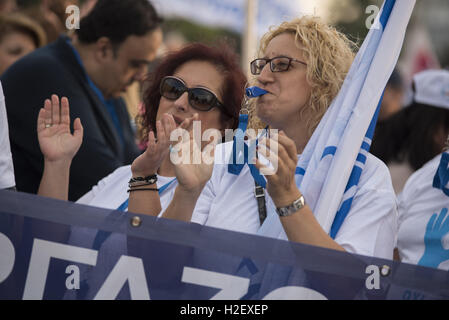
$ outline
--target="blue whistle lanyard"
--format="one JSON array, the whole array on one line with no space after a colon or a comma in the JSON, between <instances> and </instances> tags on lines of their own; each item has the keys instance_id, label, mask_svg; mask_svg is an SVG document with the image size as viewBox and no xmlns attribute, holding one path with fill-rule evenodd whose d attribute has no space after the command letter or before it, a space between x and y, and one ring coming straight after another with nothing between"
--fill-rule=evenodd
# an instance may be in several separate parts
<instances>
[{"instance_id":1,"label":"blue whistle lanyard","mask_svg":"<svg viewBox=\"0 0 449 320\"><path fill-rule=\"evenodd\" d=\"M175 178L174 179L167 183L159 189L158 193L160 197L166 189L174 182L178 179ZM129 202L129 198L122 203L117 210L125 212L128 208Z\"/></svg>"}]
</instances>

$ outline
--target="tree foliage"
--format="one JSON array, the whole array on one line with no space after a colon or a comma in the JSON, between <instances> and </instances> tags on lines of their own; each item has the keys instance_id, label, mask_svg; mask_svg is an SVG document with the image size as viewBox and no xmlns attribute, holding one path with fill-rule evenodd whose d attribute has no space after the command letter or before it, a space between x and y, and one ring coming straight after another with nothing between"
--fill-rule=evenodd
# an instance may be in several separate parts
<instances>
[{"instance_id":1,"label":"tree foliage","mask_svg":"<svg viewBox=\"0 0 449 320\"><path fill-rule=\"evenodd\" d=\"M179 18L174 18L170 19L165 19L163 26L163 31L166 33L173 32L177 32L182 34L188 42L200 42L212 45L219 42L226 42L239 53L241 52L241 35L235 32L222 28L213 28L197 24L191 21Z\"/></svg>"}]
</instances>

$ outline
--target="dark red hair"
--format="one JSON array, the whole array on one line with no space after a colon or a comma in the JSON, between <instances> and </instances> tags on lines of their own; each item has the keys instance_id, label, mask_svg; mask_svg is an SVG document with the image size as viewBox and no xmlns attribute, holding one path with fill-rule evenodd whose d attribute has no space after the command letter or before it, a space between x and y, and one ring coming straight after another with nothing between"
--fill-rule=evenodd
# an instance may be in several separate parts
<instances>
[{"instance_id":1,"label":"dark red hair","mask_svg":"<svg viewBox=\"0 0 449 320\"><path fill-rule=\"evenodd\" d=\"M178 68L189 61L205 61L214 65L224 78L223 85L221 92L223 98L222 102L226 111L221 113L221 120L223 124L228 122L231 118L231 127L228 129L236 129L238 126L238 116L240 111L246 83L246 78L238 63L238 55L226 45L221 43L218 47L212 47L198 43L193 43L182 48L165 56L156 68L150 75L147 81L148 86L144 94L144 107L141 115L138 116L137 121L140 127L140 140L147 142L149 130L155 131L156 119L161 97L159 90L161 80L166 76L172 76ZM227 116L232 114L232 117Z\"/></svg>"}]
</instances>

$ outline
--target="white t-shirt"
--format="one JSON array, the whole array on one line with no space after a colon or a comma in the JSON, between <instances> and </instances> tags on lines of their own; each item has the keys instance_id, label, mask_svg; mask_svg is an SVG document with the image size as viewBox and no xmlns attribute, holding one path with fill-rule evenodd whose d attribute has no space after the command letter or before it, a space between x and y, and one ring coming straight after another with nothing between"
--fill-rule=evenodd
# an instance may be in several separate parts
<instances>
[{"instance_id":1,"label":"white t-shirt","mask_svg":"<svg viewBox=\"0 0 449 320\"><path fill-rule=\"evenodd\" d=\"M15 186L15 181L13 165L12 156L10 148L9 133L5 102L2 86L0 81L0 189L10 188Z\"/></svg>"},{"instance_id":2,"label":"white t-shirt","mask_svg":"<svg viewBox=\"0 0 449 320\"><path fill-rule=\"evenodd\" d=\"M385 164L369 153L350 211L334 240L349 252L364 255L392 259L397 225L397 213L396 198L392 186L390 174ZM228 173L228 166L224 164L215 164L212 176L203 191L197 203L191 221L213 227L277 238L287 240L286 236L272 200L266 191L267 217L264 224L260 226L257 202L254 193L254 180L247 165L238 176ZM219 163L225 163L230 157L232 150L232 142L219 145L216 151L216 159L222 157ZM308 195L303 193L307 203Z\"/></svg>"},{"instance_id":3,"label":"white t-shirt","mask_svg":"<svg viewBox=\"0 0 449 320\"><path fill-rule=\"evenodd\" d=\"M86 194L77 201L77 203L87 205L109 209L117 209L129 198L129 194L127 193L128 187L128 183L132 176L131 167L130 165L119 168L103 179ZM160 189L167 185L164 191L160 195L161 205L164 210L169 204L172 198L177 185L177 182L174 177L166 177L158 175L157 187Z\"/></svg>"},{"instance_id":4,"label":"white t-shirt","mask_svg":"<svg viewBox=\"0 0 449 320\"><path fill-rule=\"evenodd\" d=\"M232 142L217 146L216 156L217 164L215 164L212 176L198 200L192 216L192 222L218 228L287 240L273 203L266 191L267 217L264 224L260 227L258 208L254 192L254 180L247 165L238 176L228 173L226 163L230 157L232 149ZM359 183L359 188L355 195L350 211L339 231L335 240L349 252L370 256L392 259L397 222L396 199L391 183L391 179L388 170L384 164L372 155L368 154L366 165ZM118 169L102 180L89 192L77 201L77 203L111 209L118 209L128 198L128 182L132 175L130 166L125 166ZM172 199L177 185L175 180L161 195L162 214ZM158 189L174 179L158 176ZM304 194L306 201L308 194Z\"/></svg>"},{"instance_id":5,"label":"white t-shirt","mask_svg":"<svg viewBox=\"0 0 449 320\"><path fill-rule=\"evenodd\" d=\"M424 240L427 228L431 218L436 213L439 217L442 209L449 208L449 197L444 194L443 191L432 186L434 177L440 164L441 155L438 155L413 174L407 182L402 193L399 198L399 218L397 246L402 262L414 264L418 264L441 269L449 270L449 255L441 251L449 249L449 219L445 218L446 224L445 232L443 228L438 232L434 232L433 244L429 243L427 248ZM431 230L427 230L429 237ZM427 249L427 254L424 258L424 254ZM434 218L435 223L438 219Z\"/></svg>"}]
</instances>

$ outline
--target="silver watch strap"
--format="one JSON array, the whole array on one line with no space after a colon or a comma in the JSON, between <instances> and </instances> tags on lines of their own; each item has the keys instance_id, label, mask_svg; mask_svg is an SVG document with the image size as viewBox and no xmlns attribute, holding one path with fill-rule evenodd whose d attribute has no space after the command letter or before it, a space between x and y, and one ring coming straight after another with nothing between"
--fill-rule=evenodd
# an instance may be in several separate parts
<instances>
[{"instance_id":1,"label":"silver watch strap","mask_svg":"<svg viewBox=\"0 0 449 320\"><path fill-rule=\"evenodd\" d=\"M291 204L287 206L278 208L277 207L276 211L280 217L290 216L291 215L295 213L301 209L305 206L305 200L303 196L301 194L301 197L296 200Z\"/></svg>"}]
</instances>

